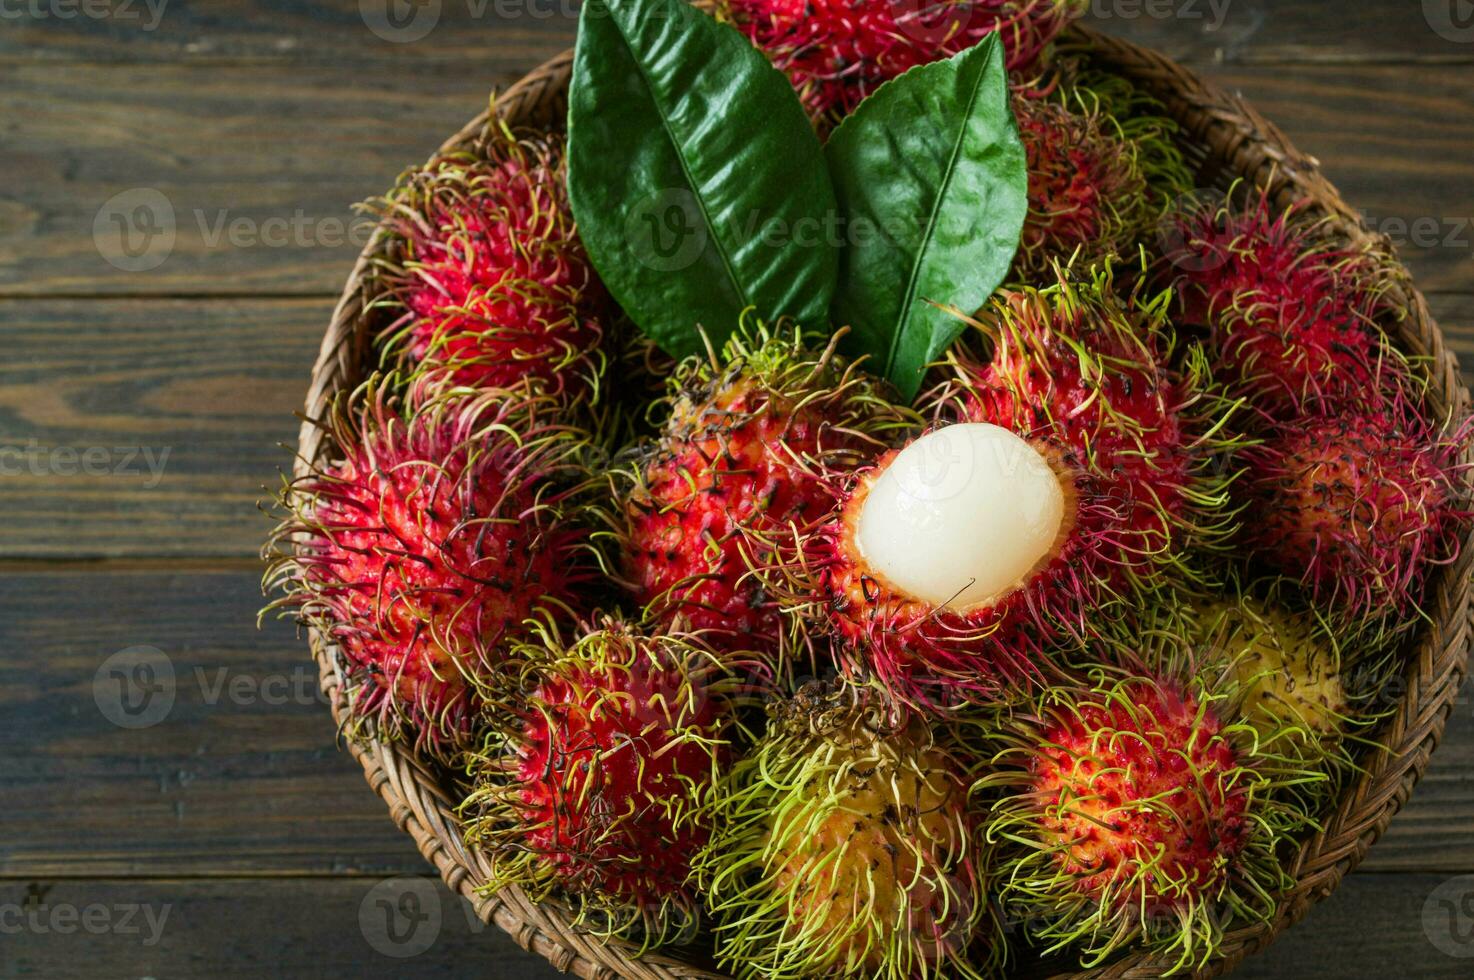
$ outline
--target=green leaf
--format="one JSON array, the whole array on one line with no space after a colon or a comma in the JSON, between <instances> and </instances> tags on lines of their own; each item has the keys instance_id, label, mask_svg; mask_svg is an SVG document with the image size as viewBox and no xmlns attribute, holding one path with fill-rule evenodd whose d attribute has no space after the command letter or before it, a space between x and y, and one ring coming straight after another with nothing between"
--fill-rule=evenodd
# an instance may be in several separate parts
<instances>
[{"instance_id":1,"label":"green leaf","mask_svg":"<svg viewBox=\"0 0 1474 980\"><path fill-rule=\"evenodd\" d=\"M853 353L872 355L871 369L888 377L909 400L918 390L926 367L954 341L964 325L932 303L948 304L970 313L981 307L1006 276L1018 246L1027 208L1027 164L1012 112L1002 45L994 34L949 60L918 67L877 89L831 136L825 148L838 200L848 225L832 319L853 329L848 341Z\"/></svg>"},{"instance_id":2,"label":"green leaf","mask_svg":"<svg viewBox=\"0 0 1474 980\"><path fill-rule=\"evenodd\" d=\"M743 311L752 306L765 319L786 315L810 325L826 325L837 273L838 249L832 229L836 202L818 139L788 81L740 33L678 0L590 0L583 8L575 54L569 112L569 196L588 255L618 304L667 352L679 356L701 351L699 325L717 345L735 328Z\"/></svg>"}]
</instances>

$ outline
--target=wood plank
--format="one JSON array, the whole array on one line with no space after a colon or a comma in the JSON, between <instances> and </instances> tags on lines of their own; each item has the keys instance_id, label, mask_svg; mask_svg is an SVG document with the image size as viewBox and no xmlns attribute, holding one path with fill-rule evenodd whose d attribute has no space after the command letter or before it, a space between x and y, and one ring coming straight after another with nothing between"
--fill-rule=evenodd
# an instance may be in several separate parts
<instances>
[{"instance_id":1,"label":"wood plank","mask_svg":"<svg viewBox=\"0 0 1474 980\"><path fill-rule=\"evenodd\" d=\"M1274 980L1285 978L1339 980L1354 977L1468 978L1474 947L1474 918L1467 909L1474 896L1474 877L1442 875L1363 875L1350 876L1332 896L1312 909L1305 920L1280 936L1267 950L1249 959L1234 974L1235 978Z\"/></svg>"},{"instance_id":2,"label":"wood plank","mask_svg":"<svg viewBox=\"0 0 1474 980\"><path fill-rule=\"evenodd\" d=\"M0 301L0 320L6 324L7 357L0 362L0 506L10 518L0 542L0 556L95 557L137 554L251 557L271 524L255 507L292 459L281 443L295 443L297 420L315 355L331 312L330 300L196 301Z\"/></svg>"},{"instance_id":3,"label":"wood plank","mask_svg":"<svg viewBox=\"0 0 1474 980\"><path fill-rule=\"evenodd\" d=\"M0 321L5 322L10 355L0 364L0 506L11 518L0 541L0 558L83 558L149 556L251 558L270 525L255 506L291 459L279 444L295 442L297 424L291 413L299 410L331 302L318 299L188 301L115 299L103 301L53 300L0 300ZM1474 296L1435 294L1432 309L1467 367L1474 368Z\"/></svg>"},{"instance_id":4,"label":"wood plank","mask_svg":"<svg viewBox=\"0 0 1474 980\"><path fill-rule=\"evenodd\" d=\"M6 669L0 684L0 785L5 787L0 816L0 875L34 877L58 875L147 876L231 874L377 874L424 871L426 865L362 778L361 769L335 745L336 731L316 689L316 669L292 626L272 621L258 632L254 619L261 602L257 570L216 571L197 565L149 565L113 572L66 571L0 574L0 643ZM125 691L143 711L131 717L144 727L122 728L109 719L123 717L114 655L133 647L150 647L158 698L144 703L139 686Z\"/></svg>"},{"instance_id":5,"label":"wood plank","mask_svg":"<svg viewBox=\"0 0 1474 980\"><path fill-rule=\"evenodd\" d=\"M92 980L97 977L267 977L360 980L365 977L413 978L483 976L506 980L550 980L563 976L544 960L517 947L505 933L478 920L465 900L453 895L437 880L419 878L374 880L199 880L0 882L0 913L7 924L0 948L0 977L38 976L58 980ZM391 922L401 943L394 943L383 924Z\"/></svg>"},{"instance_id":6,"label":"wood plank","mask_svg":"<svg viewBox=\"0 0 1474 980\"><path fill-rule=\"evenodd\" d=\"M1474 27L1461 27L1462 21L1448 18L1436 3L1326 3L1315 0L1091 0L1088 22L1100 29L1151 47L1189 64L1318 63L1411 63L1466 64L1474 60Z\"/></svg>"},{"instance_id":7,"label":"wood plank","mask_svg":"<svg viewBox=\"0 0 1474 980\"><path fill-rule=\"evenodd\" d=\"M451 895L437 880L400 878L388 880L292 879L0 882L0 908L19 929L0 943L0 973L6 976L44 976L53 980L92 980L104 962L109 976L307 977L352 980L371 975L401 978L491 976L501 980L550 980L561 975L545 962L517 948L503 933L476 920L464 901ZM1455 904L1474 895L1474 876L1355 875L1302 922L1240 968L1235 977L1331 980L1384 974L1395 963L1398 974L1428 980L1465 980L1474 943L1449 927L1471 930L1474 921ZM382 924L392 921L398 943L390 939Z\"/></svg>"},{"instance_id":8,"label":"wood plank","mask_svg":"<svg viewBox=\"0 0 1474 980\"><path fill-rule=\"evenodd\" d=\"M0 296L89 295L336 295L368 228L354 221L351 204L386 189L400 170L421 160L479 110L491 85L509 82L516 72L477 60L432 63L408 72L306 67L287 72L268 64L182 65L29 64L9 70L9 83L0 88L0 117L9 118L8 192L0 200ZM1288 66L1283 68L1212 66L1205 73L1249 97L1309 153L1318 156L1353 205L1365 209L1379 226L1413 239L1402 251L1427 289L1468 291L1474 281L1474 188L1462 163L1474 150L1474 93L1456 74L1435 66Z\"/></svg>"},{"instance_id":9,"label":"wood plank","mask_svg":"<svg viewBox=\"0 0 1474 980\"><path fill-rule=\"evenodd\" d=\"M524 65L546 58L571 41L579 5L575 0L421 0L414 4L384 0L361 4L353 0L216 0L205 6L166 0L109 0L105 3L76 1L76 16L65 17L68 3L16 6L0 39L0 58L27 60L137 62L210 62L260 60L294 64L419 65L429 61L515 60ZM1467 63L1474 59L1467 32L1441 14L1436 4L1403 3L1327 4L1320 0L1090 0L1089 22L1192 62L1375 61Z\"/></svg>"},{"instance_id":10,"label":"wood plank","mask_svg":"<svg viewBox=\"0 0 1474 980\"><path fill-rule=\"evenodd\" d=\"M423 862L363 782L357 765L337 749L325 706L319 703L305 643L287 624L271 622L257 632L253 619L261 601L256 570L218 571L196 563L149 562L100 570L0 568L0 650L6 651L6 680L0 682L0 713L10 721L0 733L0 784L7 788L5 808L0 808L0 876L154 876L244 873L351 874L420 871ZM1457 870L1474 868L1474 841L1467 832L1474 805L1474 712L1470 708L1471 684L1455 712L1429 773L1366 866L1382 870ZM148 727L116 726L118 681L107 671L110 657L132 647L151 647L162 660L155 679L172 676L173 701L138 716ZM113 700L100 702L93 685L100 672L103 695Z\"/></svg>"},{"instance_id":11,"label":"wood plank","mask_svg":"<svg viewBox=\"0 0 1474 980\"><path fill-rule=\"evenodd\" d=\"M0 295L191 294L337 294L373 224L353 214L354 203L386 191L404 168L419 163L484 107L491 87L508 84L534 63L530 58L517 68L472 62L395 72L253 64L220 66L39 64L8 68L0 94L0 117L6 120L8 188L0 201Z\"/></svg>"}]
</instances>

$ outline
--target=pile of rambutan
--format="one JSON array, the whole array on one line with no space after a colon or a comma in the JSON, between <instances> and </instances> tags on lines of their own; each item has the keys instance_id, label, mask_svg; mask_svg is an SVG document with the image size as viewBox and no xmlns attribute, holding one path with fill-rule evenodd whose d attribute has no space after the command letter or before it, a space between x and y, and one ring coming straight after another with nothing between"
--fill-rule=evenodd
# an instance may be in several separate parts
<instances>
[{"instance_id":1,"label":"pile of rambutan","mask_svg":"<svg viewBox=\"0 0 1474 980\"><path fill-rule=\"evenodd\" d=\"M1162 270L1179 288L1181 318L1208 331L1208 347L1223 371L1225 388L1250 408L1239 419L1250 444L1238 455L1237 497L1255 518L1245 522L1238 543L1256 562L1299 583L1315 602L1352 621L1414 622L1430 570L1455 559L1468 524L1468 424L1436 413L1427 396L1425 372L1391 344L1382 328L1398 314L1399 274L1391 260L1371 249L1338 247L1297 203L1275 213L1267 190L1252 194L1237 186L1227 197L1186 210L1174 218Z\"/></svg>"},{"instance_id":2,"label":"pile of rambutan","mask_svg":"<svg viewBox=\"0 0 1474 980\"><path fill-rule=\"evenodd\" d=\"M890 0L724 0L725 14L787 75L813 117L826 129L840 120L883 83L915 67L955 55L995 32L1003 39L1011 81L1023 92L1048 89L1049 47L1062 30L1088 9L1084 0L919 0L910 4Z\"/></svg>"},{"instance_id":3,"label":"pile of rambutan","mask_svg":"<svg viewBox=\"0 0 1474 980\"><path fill-rule=\"evenodd\" d=\"M762 573L792 551L793 529L810 527L827 517L834 504L829 482L855 469L919 426L919 416L889 401L887 387L834 352L834 346L790 325L753 323L738 330L718 357L686 359L670 376L670 394L652 408L664 418L658 437L640 446L635 464L617 476L613 496L625 505L616 525L631 593L659 625L695 630L718 647L763 652L781 666L806 649L803 632L785 623L780 599Z\"/></svg>"},{"instance_id":4,"label":"pile of rambutan","mask_svg":"<svg viewBox=\"0 0 1474 980\"><path fill-rule=\"evenodd\" d=\"M943 290L974 273L961 268L914 270L903 302L870 323L797 322L761 300L789 270L762 228L747 239L708 227L722 281L681 282L659 296L675 315L653 327L612 300L608 230L649 231L580 209L579 138L490 127L464 151L439 155L378 202L384 244L365 281L369 379L331 400L279 500L266 580L274 609L298 617L339 686L343 736L409 754L451 801L480 887L517 890L636 957L658 947L751 978L975 979L1073 961L1089 968L1138 954L1130 972L1189 973L1209 965L1228 931L1276 920L1294 883L1297 848L1334 814L1377 742L1439 568L1457 560L1470 528L1470 424L1435 395L1428 366L1393 341L1409 292L1392 256L1342 241L1303 204L1278 202L1268 189L1197 190L1164 108L1124 81L1057 54L1055 39L1084 5L1077 1L728 0L721 13L785 72L823 134L879 87L912 85L918 113L954 103L923 86L962 83L923 65L989 45L972 63L979 148L1019 205L988 283L960 310ZM788 85L730 26L709 25L709 53L733 47L789 107L794 130L821 153ZM857 246L798 240L840 278L818 309L840 310L843 279L884 263ZM724 125L703 74L675 109L689 142ZM705 288L737 297L724 323L680 304ZM624 134L656 157L676 131ZM760 177L776 193L794 185L781 160ZM679 208L649 217L661 233L692 216ZM896 145L923 154L932 133ZM975 257L969 241L936 252Z\"/></svg>"}]
</instances>

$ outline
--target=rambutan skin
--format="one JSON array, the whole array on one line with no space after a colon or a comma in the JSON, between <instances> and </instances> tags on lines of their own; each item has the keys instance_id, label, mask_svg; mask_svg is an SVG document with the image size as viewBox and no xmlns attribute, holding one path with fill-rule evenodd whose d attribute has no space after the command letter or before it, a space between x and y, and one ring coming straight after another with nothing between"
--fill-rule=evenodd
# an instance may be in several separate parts
<instances>
[{"instance_id":1,"label":"rambutan skin","mask_svg":"<svg viewBox=\"0 0 1474 980\"><path fill-rule=\"evenodd\" d=\"M837 633L840 659L849 677L875 677L897 698L926 711L964 700L997 698L1041 680L1050 651L1077 646L1100 628L1131 596L1149 593L1183 576L1180 559L1188 547L1220 548L1232 525L1228 493L1213 458L1226 444L1217 431L1227 409L1214 398L1202 357L1187 357L1184 369L1171 368L1165 330L1166 298L1117 297L1107 270L1090 283L1074 283L1062 272L1055 288L1004 292L979 316L978 325L993 337L994 354L985 364L954 355L951 377L925 397L927 412L940 422L986 422L1022 437L1057 472L1069 519L1050 554L1016 590L985 606L959 611L933 607L894 588L868 564L857 542L858 520L869 489L892 457L884 457L849 481L838 516L804 539L804 559L786 592L798 602L810 594L809 614Z\"/></svg>"},{"instance_id":2,"label":"rambutan skin","mask_svg":"<svg viewBox=\"0 0 1474 980\"><path fill-rule=\"evenodd\" d=\"M1121 666L1095 666L1010 713L987 739L1000 748L972 791L993 801L987 832L1006 919L1024 922L1026 933L1049 953L1073 947L1087 969L1129 946L1143 947L1165 958L1169 974L1203 965L1214 955L1227 923L1269 919L1279 896L1290 880L1280 858L1282 845L1313 826L1299 798L1273 796L1272 788L1325 778L1263 748L1252 726L1231 716L1233 693L1213 667L1193 662L1180 636L1137 638L1130 652L1096 651Z\"/></svg>"},{"instance_id":3,"label":"rambutan skin","mask_svg":"<svg viewBox=\"0 0 1474 980\"><path fill-rule=\"evenodd\" d=\"M1259 443L1241 453L1245 471L1239 490L1255 519L1244 524L1241 543L1263 564L1298 581L1318 602L1351 617L1404 617L1418 607L1431 569L1456 558L1468 525L1467 449L1469 425L1448 433L1438 431L1409 410L1306 418L1272 428Z\"/></svg>"},{"instance_id":4,"label":"rambutan skin","mask_svg":"<svg viewBox=\"0 0 1474 980\"><path fill-rule=\"evenodd\" d=\"M730 763L739 680L708 650L684 636L644 636L619 622L608 620L566 649L550 631L518 651L526 669L492 716L494 729L468 767L475 786L463 805L467 842L489 854L492 870L487 890L519 884L538 901L554 893L574 900L585 926L655 944L688 941L699 924L699 907L689 879L691 856L709 840L710 826L700 809L713 783Z\"/></svg>"},{"instance_id":5,"label":"rambutan skin","mask_svg":"<svg viewBox=\"0 0 1474 980\"><path fill-rule=\"evenodd\" d=\"M1176 284L1183 320L1209 328L1214 356L1230 393L1247 399L1269 422L1288 421L1307 412L1330 413L1362 407L1380 391L1405 387L1406 364L1384 339L1377 320L1400 315L1388 292L1396 277L1394 263L1373 251L1345 249L1332 245L1304 215L1304 202L1275 213L1265 191L1241 206L1212 197L1171 217L1166 226L1169 248L1163 276Z\"/></svg>"},{"instance_id":6,"label":"rambutan skin","mask_svg":"<svg viewBox=\"0 0 1474 980\"><path fill-rule=\"evenodd\" d=\"M1029 208L1011 278L1023 284L1050 285L1054 280L1053 263L1071 263L1088 270L1111 258L1127 258L1157 225L1166 207L1192 185L1186 166L1171 139L1173 124L1160 114L1160 106L1132 92L1112 94L1134 115L1123 124L1094 91L1084 86L1066 85L1048 99L1014 98L1014 112L1027 158Z\"/></svg>"},{"instance_id":7,"label":"rambutan skin","mask_svg":"<svg viewBox=\"0 0 1474 980\"><path fill-rule=\"evenodd\" d=\"M556 421L561 407L549 397L504 400L488 396L437 399L405 415L391 393L395 381L376 377L336 407L326 429L338 455L285 487L279 505L286 515L266 547L266 587L284 593L269 608L291 610L335 644L348 678L352 714L366 733L385 739L406 737L431 758L449 759L469 742L480 700L478 690L504 663L506 646L528 621L558 617L573 603L591 568L583 553L592 530L576 518L577 459L583 434Z\"/></svg>"},{"instance_id":8,"label":"rambutan skin","mask_svg":"<svg viewBox=\"0 0 1474 980\"><path fill-rule=\"evenodd\" d=\"M1083 0L962 0L958 3L929 0L907 5L883 0L726 0L725 7L733 21L789 78L812 115L826 128L846 115L881 84L917 66L950 57L982 41L987 34L997 31L1005 47L1007 68L1016 85L1026 90L1037 86L1044 71L1050 42L1087 7Z\"/></svg>"},{"instance_id":9,"label":"rambutan skin","mask_svg":"<svg viewBox=\"0 0 1474 980\"><path fill-rule=\"evenodd\" d=\"M782 562L796 532L826 519L835 504L829 483L919 423L919 418L888 401L888 389L827 348L817 347L794 326L745 328L729 342L720 363L691 358L672 377L669 419L661 436L614 495L628 500L621 532L627 574L637 598L660 624L683 624L719 646L786 655L791 649L790 631L779 600L762 577L762 569Z\"/></svg>"},{"instance_id":10,"label":"rambutan skin","mask_svg":"<svg viewBox=\"0 0 1474 980\"><path fill-rule=\"evenodd\" d=\"M378 271L385 293L376 303L399 313L380 338L388 356L420 367L424 384L511 388L530 378L555 392L581 396L596 392L605 370L603 344L611 307L579 240L567 201L564 150L557 137L518 137L499 131L482 140L481 152L444 155L405 176L396 191L379 205L398 241L398 258Z\"/></svg>"},{"instance_id":11,"label":"rambutan skin","mask_svg":"<svg viewBox=\"0 0 1474 980\"><path fill-rule=\"evenodd\" d=\"M711 843L697 858L696 873L714 917L718 960L742 977L799 978L826 976L905 980L945 976L979 978L977 963L996 963L1003 953L980 874L976 824L966 796L967 773L976 763L961 750L956 735L901 712L876 690L811 681L792 698L769 704L769 731L720 784L710 806L715 828Z\"/></svg>"}]
</instances>

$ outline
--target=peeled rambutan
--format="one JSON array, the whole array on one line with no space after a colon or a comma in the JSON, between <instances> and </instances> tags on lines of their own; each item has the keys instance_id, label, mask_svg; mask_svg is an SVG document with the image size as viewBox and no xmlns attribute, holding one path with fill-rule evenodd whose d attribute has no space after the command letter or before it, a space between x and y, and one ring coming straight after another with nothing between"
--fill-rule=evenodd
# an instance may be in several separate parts
<instances>
[{"instance_id":1,"label":"peeled rambutan","mask_svg":"<svg viewBox=\"0 0 1474 980\"><path fill-rule=\"evenodd\" d=\"M1235 396L1244 396L1269 419L1288 420L1305 411L1327 412L1365 405L1382 388L1399 386L1405 367L1377 327L1377 318L1396 314L1386 297L1393 266L1371 251L1335 247L1304 216L1304 203L1274 212L1266 190L1243 206L1211 198L1169 219L1166 275L1176 282L1183 320L1207 327L1221 379Z\"/></svg>"},{"instance_id":2,"label":"peeled rambutan","mask_svg":"<svg viewBox=\"0 0 1474 980\"><path fill-rule=\"evenodd\" d=\"M895 696L913 706L932 707L959 698L996 696L1011 683L1038 680L1043 653L1087 639L1129 596L1159 587L1189 545L1213 546L1225 535L1227 493L1210 465L1218 407L1205 394L1200 362L1181 372L1167 367L1161 299L1145 304L1115 296L1105 280L1002 294L981 316L995 336L995 355L987 365L955 360L956 378L932 394L938 417L963 423L942 426L860 472L843 492L839 516L805 538L801 564L789 573L788 601L798 608L809 597L808 613L837 633L840 660L852 678L874 676Z\"/></svg>"},{"instance_id":3,"label":"peeled rambutan","mask_svg":"<svg viewBox=\"0 0 1474 980\"><path fill-rule=\"evenodd\" d=\"M421 380L479 387L512 387L530 378L557 392L585 394L596 389L605 370L601 348L608 308L605 294L578 239L567 201L563 147L554 137L518 138L507 132L493 132L482 142L483 152L447 154L406 175L397 189L379 205L398 240L398 258L380 270L386 293L377 303L400 312L380 339L388 355L421 367Z\"/></svg>"},{"instance_id":4,"label":"peeled rambutan","mask_svg":"<svg viewBox=\"0 0 1474 980\"><path fill-rule=\"evenodd\" d=\"M779 602L758 572L791 543L796 529L808 527L829 515L834 500L824 480L834 472L847 472L920 421L887 400L885 387L827 348L815 348L796 327L758 325L733 335L720 360L688 359L673 374L668 419L661 435L630 474L633 486L615 493L627 501L623 534L626 572L638 599L661 624L680 622L720 647L776 653L790 649Z\"/></svg>"},{"instance_id":5,"label":"peeled rambutan","mask_svg":"<svg viewBox=\"0 0 1474 980\"><path fill-rule=\"evenodd\" d=\"M406 416L394 401L392 381L376 377L339 405L324 428L338 455L285 487L279 505L288 513L267 544L267 586L285 593L268 608L292 609L334 643L347 679L352 716L380 739L406 737L428 757L448 759L467 744L481 700L477 690L505 662L507 645L533 620L554 619L573 602L591 564L582 557L591 532L571 514L582 434L555 421L562 412L549 395L511 400L488 395L430 400Z\"/></svg>"},{"instance_id":6,"label":"peeled rambutan","mask_svg":"<svg viewBox=\"0 0 1474 980\"><path fill-rule=\"evenodd\" d=\"M846 115L881 84L917 66L950 57L976 44L991 32L998 32L1007 54L1006 65L1016 86L1027 89L1037 87L1045 70L1049 43L1087 7L1081 0L919 0L915 3L899 3L894 0L726 0L726 9L734 22L789 78L812 115L827 128Z\"/></svg>"},{"instance_id":7,"label":"peeled rambutan","mask_svg":"<svg viewBox=\"0 0 1474 980\"><path fill-rule=\"evenodd\" d=\"M741 975L778 978L855 977L895 980L940 976L979 977L968 955L981 947L981 961L1003 953L989 930L993 922L979 869L976 823L965 792L972 764L949 732L901 715L876 690L810 682L792 698L769 705L769 731L720 784L712 802L713 838L696 860L696 873L714 919L718 960Z\"/></svg>"},{"instance_id":8,"label":"peeled rambutan","mask_svg":"<svg viewBox=\"0 0 1474 980\"><path fill-rule=\"evenodd\" d=\"M526 666L520 684L510 686L493 719L493 730L468 767L474 786L462 807L468 844L480 848L491 861L487 890L519 885L537 902L552 895L572 900L582 926L652 944L688 941L699 926L699 906L689 879L691 856L709 840L709 820L701 808L711 787L730 761L735 679L709 651L680 636L645 636L610 620L564 650L556 634L548 631L517 653Z\"/></svg>"},{"instance_id":9,"label":"peeled rambutan","mask_svg":"<svg viewBox=\"0 0 1474 980\"><path fill-rule=\"evenodd\" d=\"M1466 453L1470 426L1442 432L1423 421L1410 407L1399 410L1352 412L1339 416L1302 418L1271 428L1260 443L1242 452L1245 473L1237 488L1254 520L1246 521L1240 536L1244 547L1264 565L1300 582L1318 604L1334 608L1347 617L1404 617L1418 607L1430 570L1455 558L1468 525Z\"/></svg>"},{"instance_id":10,"label":"peeled rambutan","mask_svg":"<svg viewBox=\"0 0 1474 980\"><path fill-rule=\"evenodd\" d=\"M1180 153L1170 141L1172 125L1166 118L1147 114L1152 106L1124 123L1116 118L1091 89L1067 86L1051 99L1014 98L1014 110L1028 162L1029 208L1013 270L1014 279L1027 283L1053 283L1052 263L1072 260L1080 268L1091 268L1112 257L1125 257L1154 229L1168 204L1192 185Z\"/></svg>"},{"instance_id":11,"label":"peeled rambutan","mask_svg":"<svg viewBox=\"0 0 1474 980\"><path fill-rule=\"evenodd\" d=\"M1014 710L994 737L1002 747L974 790L984 796L997 793L988 827L1005 919L1023 921L1026 934L1051 952L1075 947L1087 968L1132 945L1175 959L1166 973L1206 963L1222 939L1225 921L1264 921L1274 914L1277 896L1290 882L1279 856L1283 845L1312 824L1293 796L1281 798L1270 792L1278 786L1325 779L1264 749L1253 727L1231 718L1231 694L1213 687L1214 672L1197 673L1186 658L1147 666L1096 666L1080 679L1039 693L1031 709Z\"/></svg>"}]
</instances>

